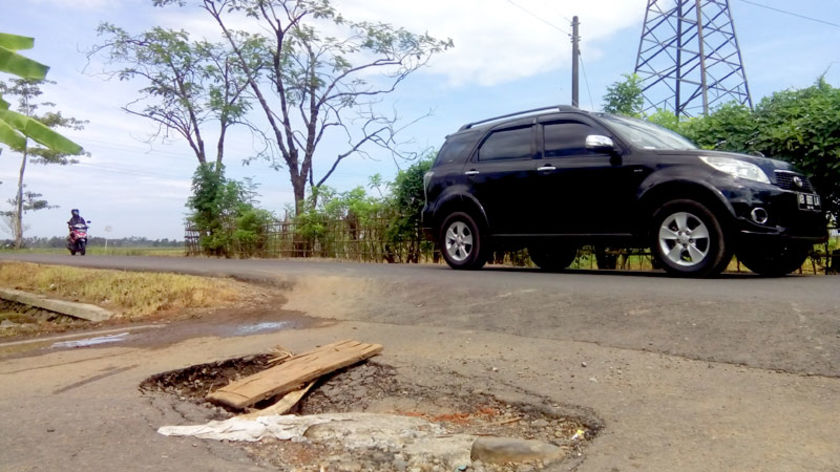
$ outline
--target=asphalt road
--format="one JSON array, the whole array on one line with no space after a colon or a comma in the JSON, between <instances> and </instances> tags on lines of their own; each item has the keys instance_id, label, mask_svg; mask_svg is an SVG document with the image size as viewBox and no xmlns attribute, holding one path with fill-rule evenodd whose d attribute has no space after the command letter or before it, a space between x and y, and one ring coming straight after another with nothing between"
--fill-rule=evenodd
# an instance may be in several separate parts
<instances>
[{"instance_id":1,"label":"asphalt road","mask_svg":"<svg viewBox=\"0 0 840 472\"><path fill-rule=\"evenodd\" d=\"M0 470L272 470L250 460L240 448L211 441L165 438L155 433L157 426L206 422L200 407L142 395L136 388L149 375L198 363L261 352L279 344L297 352L347 337L386 345L377 361L393 366L405 380L430 386L445 385L468 392L483 391L520 401L540 401L598 418L604 428L581 457L550 469L584 472L673 471L837 471L840 460L838 403L840 380L840 276L804 276L764 279L747 275L704 280L674 279L659 274L587 272L550 273L492 268L476 272L457 272L441 266L406 266L300 261L27 255L2 254L0 259L130 270L166 271L235 277L271 285L288 300L261 320L282 322L299 317L318 321L275 332L240 336L197 330L191 338L163 336L173 328L142 331L158 339L158 344L118 344L67 350L46 348L0 360Z\"/></svg>"},{"instance_id":2,"label":"asphalt road","mask_svg":"<svg viewBox=\"0 0 840 472\"><path fill-rule=\"evenodd\" d=\"M548 273L527 269L488 268L477 272L453 271L441 265L395 265L289 260L230 260L197 258L42 255L1 255L0 259L115 269L161 271L232 277L273 283L288 293L289 307L320 318L491 331L533 338L586 342L594 344L795 373L840 377L840 276L791 276L780 278L762 278L749 275L727 275L714 279L676 279L657 273L571 271L566 273Z\"/></svg>"}]
</instances>

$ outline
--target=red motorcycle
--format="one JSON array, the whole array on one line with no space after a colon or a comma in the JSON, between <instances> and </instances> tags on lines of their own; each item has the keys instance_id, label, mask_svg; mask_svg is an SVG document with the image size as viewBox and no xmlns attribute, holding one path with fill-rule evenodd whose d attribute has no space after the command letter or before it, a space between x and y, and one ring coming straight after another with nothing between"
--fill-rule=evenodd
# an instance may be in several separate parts
<instances>
[{"instance_id":1,"label":"red motorcycle","mask_svg":"<svg viewBox=\"0 0 840 472\"><path fill-rule=\"evenodd\" d=\"M67 247L71 254L75 256L77 252L83 256L86 254L87 234L88 225L82 223L78 223L70 226L70 233L67 239Z\"/></svg>"}]
</instances>

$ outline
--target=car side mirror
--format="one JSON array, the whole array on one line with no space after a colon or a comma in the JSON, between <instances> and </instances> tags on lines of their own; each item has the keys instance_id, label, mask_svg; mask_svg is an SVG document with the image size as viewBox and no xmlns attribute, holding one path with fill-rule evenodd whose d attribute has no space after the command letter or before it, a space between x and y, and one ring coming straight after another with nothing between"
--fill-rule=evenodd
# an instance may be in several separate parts
<instances>
[{"instance_id":1,"label":"car side mirror","mask_svg":"<svg viewBox=\"0 0 840 472\"><path fill-rule=\"evenodd\" d=\"M596 152L603 152L611 154L616 153L616 148L613 140L609 137L601 135L587 135L585 142L586 149Z\"/></svg>"}]
</instances>

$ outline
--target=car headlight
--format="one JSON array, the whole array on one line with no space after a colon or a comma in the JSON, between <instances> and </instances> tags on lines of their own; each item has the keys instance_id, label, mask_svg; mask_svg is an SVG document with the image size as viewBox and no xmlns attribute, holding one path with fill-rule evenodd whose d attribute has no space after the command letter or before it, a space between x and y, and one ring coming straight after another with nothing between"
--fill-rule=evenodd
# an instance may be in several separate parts
<instances>
[{"instance_id":1,"label":"car headlight","mask_svg":"<svg viewBox=\"0 0 840 472\"><path fill-rule=\"evenodd\" d=\"M758 166L748 162L733 158L717 156L698 156L703 162L715 169L735 177L769 184L770 182L766 173Z\"/></svg>"}]
</instances>

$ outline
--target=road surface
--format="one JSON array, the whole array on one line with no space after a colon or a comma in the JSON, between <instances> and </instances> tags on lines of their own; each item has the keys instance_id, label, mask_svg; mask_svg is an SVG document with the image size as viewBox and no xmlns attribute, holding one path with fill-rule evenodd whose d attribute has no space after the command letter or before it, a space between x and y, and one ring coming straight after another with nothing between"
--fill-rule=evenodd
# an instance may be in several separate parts
<instances>
[{"instance_id":1,"label":"road surface","mask_svg":"<svg viewBox=\"0 0 840 472\"><path fill-rule=\"evenodd\" d=\"M29 355L0 362L0 409L15 412L14 418L47 421L43 402L108 402L115 409L104 416L82 407L73 420L88 425L92 415L118 432L124 421L146 431L137 434L161 449L164 459L132 460L129 453L109 457L81 439L66 440L85 451L74 465L174 469L181 461L220 468L248 462L228 448L202 443L195 447L155 437L149 426L178 419L162 409L125 413L126 405L139 402L137 392L127 388L162 370L260 351L281 342L297 349L348 335L387 346L383 360L401 368L405 375L433 382L468 381L489 391L534 395L592 410L606 424L577 470L606 471L643 470L838 470L840 466L840 378L840 278L833 276L795 276L773 279L742 275L706 280L674 279L660 274L577 272L552 274L529 270L492 268L476 272L460 272L433 265L408 266L298 261L35 255L4 255L0 258L117 269L165 271L234 277L269 284L289 299L282 309L322 321L314 327L243 337L196 337L153 348L130 345ZM21 451L50 436L37 428L24 431L19 440L0 439L0 463L14 463L18 470L37 470ZM20 387L20 382L32 378L34 392ZM92 442L106 430L81 435ZM55 457L44 455L40 462L60 464ZM140 446L126 439L123 450ZM87 389L85 400L71 396ZM93 379L69 390L82 379Z\"/></svg>"}]
</instances>

